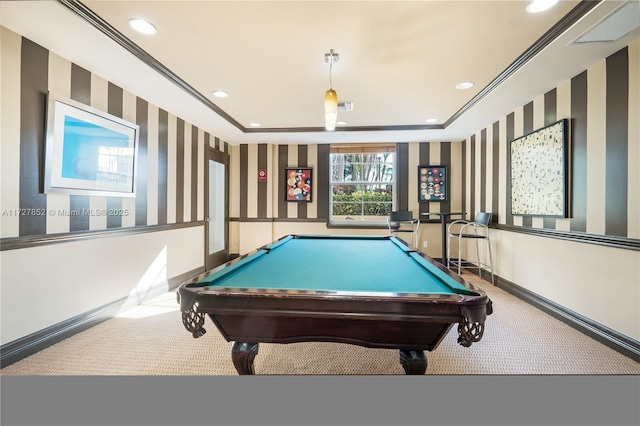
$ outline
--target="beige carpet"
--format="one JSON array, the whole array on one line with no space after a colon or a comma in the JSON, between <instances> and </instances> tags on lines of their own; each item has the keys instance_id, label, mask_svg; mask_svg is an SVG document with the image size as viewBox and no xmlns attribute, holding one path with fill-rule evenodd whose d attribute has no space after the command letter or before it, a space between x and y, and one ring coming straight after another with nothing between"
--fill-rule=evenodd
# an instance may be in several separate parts
<instances>
[{"instance_id":1,"label":"beige carpet","mask_svg":"<svg viewBox=\"0 0 640 426\"><path fill-rule=\"evenodd\" d=\"M231 344L223 339L213 323L207 318L205 325L208 333L196 340L183 327L174 292L170 292L0 370L1 375L236 375L231 359ZM466 349L456 343L457 333L454 327L434 352L427 352L427 375L640 375L640 364L594 340L500 289L470 274L464 274L465 278L485 290L493 301L494 313L488 317L485 334L481 341ZM404 375L396 350L372 349L343 344L323 343L263 344L255 360L256 374L273 375Z\"/></svg>"}]
</instances>

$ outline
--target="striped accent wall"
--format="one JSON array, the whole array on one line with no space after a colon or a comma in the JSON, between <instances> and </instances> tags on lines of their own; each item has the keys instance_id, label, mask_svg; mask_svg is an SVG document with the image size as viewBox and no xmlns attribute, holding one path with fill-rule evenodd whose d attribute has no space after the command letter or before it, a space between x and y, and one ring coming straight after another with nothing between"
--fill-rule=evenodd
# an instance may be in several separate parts
<instances>
[{"instance_id":1,"label":"striped accent wall","mask_svg":"<svg viewBox=\"0 0 640 426\"><path fill-rule=\"evenodd\" d=\"M231 147L231 160L230 215L233 221L248 222L269 222L274 220L295 221L326 222L329 217L329 144L276 145L243 144ZM462 163L462 144L449 142L423 142L421 143L396 143L397 164L396 169L396 200L398 209L408 209L415 212L444 211L463 207L458 189L463 183ZM451 195L447 202L418 203L418 194L417 169L419 165L448 165ZM305 203L285 201L284 184L286 167L311 167L313 171L313 193L311 202ZM258 182L257 170L267 170L267 182Z\"/></svg>"},{"instance_id":2,"label":"striped accent wall","mask_svg":"<svg viewBox=\"0 0 640 426\"><path fill-rule=\"evenodd\" d=\"M462 207L462 195L460 191L463 182L462 157L462 144L445 141L431 141L431 142L409 143L408 169L410 173L408 178L409 182L408 204L409 210L421 213L447 211L460 211ZM418 202L418 177L417 172L418 166L435 165L447 166L449 195L446 202ZM421 220L440 220L432 217L428 219L421 218Z\"/></svg>"},{"instance_id":3,"label":"striped accent wall","mask_svg":"<svg viewBox=\"0 0 640 426\"><path fill-rule=\"evenodd\" d=\"M624 49L612 55L606 59L606 140L605 156L606 180L605 201L606 205L605 214L605 235L627 236L628 219L628 206L626 194L628 193L628 130L630 118L629 113L629 60L628 49ZM632 120L638 122L640 112L636 110ZM609 188L616 189L610 191Z\"/></svg>"},{"instance_id":4,"label":"striped accent wall","mask_svg":"<svg viewBox=\"0 0 640 426\"><path fill-rule=\"evenodd\" d=\"M476 171L477 164L476 159L477 155L476 142L478 135L475 134L471 136L467 152L468 158L468 162L466 165L467 175L470 179L467 181L466 202L464 210L468 213L468 218L470 218L476 210L476 200L478 192L477 176Z\"/></svg>"},{"instance_id":5,"label":"striped accent wall","mask_svg":"<svg viewBox=\"0 0 640 426\"><path fill-rule=\"evenodd\" d=\"M640 187L638 170L640 166L639 146L640 142L640 97L638 88L640 78L639 41L594 64L586 70L464 140L464 169L468 174L465 180L465 187L468 192L464 198L467 211L493 211L494 221L500 224L630 238L640 238ZM508 155L510 141L563 118L570 119L571 158L570 179L570 218L524 217L511 215ZM488 164L489 159L498 167Z\"/></svg>"},{"instance_id":6,"label":"striped accent wall","mask_svg":"<svg viewBox=\"0 0 640 426\"><path fill-rule=\"evenodd\" d=\"M230 162L230 254L243 254L290 233L339 234L378 234L387 232L386 227L336 226L329 224L330 187L329 182L330 144L297 144L279 145L243 144L231 147ZM396 205L398 209L410 209L416 218L420 212L462 211L464 192L460 191L465 180L463 167L463 143L433 141L429 142L396 143ZM450 197L446 202L419 203L418 198L418 169L420 165L448 165ZM285 167L307 166L313 169L313 193L311 202L286 202L285 197ZM421 227L420 241L440 241L440 224L438 219L421 217L422 221L432 223L428 226ZM258 182L258 170L266 170L267 182ZM432 245L430 255L440 256L438 245Z\"/></svg>"},{"instance_id":7,"label":"striped accent wall","mask_svg":"<svg viewBox=\"0 0 640 426\"><path fill-rule=\"evenodd\" d=\"M325 211L319 212L318 205L326 209L327 203L321 200L329 194L322 190L323 186L319 187L319 163L328 165L328 150L322 150L323 145L281 145L259 144L243 144L231 147L230 184L230 215L232 219L242 221L271 221L275 219L317 220L328 215ZM312 181L312 201L307 203L285 202L284 184L285 180L285 167L299 167L311 167L313 172ZM266 181L258 181L258 170L266 170ZM318 155L326 155L326 159L320 159Z\"/></svg>"},{"instance_id":8,"label":"striped accent wall","mask_svg":"<svg viewBox=\"0 0 640 426\"><path fill-rule=\"evenodd\" d=\"M109 82L26 39L3 28L3 49L7 49L18 61L3 63L3 76L14 78L19 84L18 90L3 90L2 129L2 150L3 170L1 188L2 195L1 238L11 238L157 225L177 224L204 220L204 154L205 144L226 153L230 153L230 146L225 142ZM49 91L61 96L70 98L140 125L135 198L55 194L43 194L43 162L46 114L46 98ZM26 209L42 209L47 215L24 215L12 214ZM95 212L99 210L117 213L112 215L70 214L68 212Z\"/></svg>"},{"instance_id":9,"label":"striped accent wall","mask_svg":"<svg viewBox=\"0 0 640 426\"><path fill-rule=\"evenodd\" d=\"M20 64L22 72L20 82L21 96L19 104L20 108L20 136L19 177L12 182L20 182L18 187L20 204L14 208L46 209L46 198L41 192L40 177L42 173L44 138L44 127L45 117L46 91L48 83L47 62L48 54L46 50L30 41L24 40ZM44 233L46 229L46 216L19 215L19 236Z\"/></svg>"},{"instance_id":10,"label":"striped accent wall","mask_svg":"<svg viewBox=\"0 0 640 426\"><path fill-rule=\"evenodd\" d=\"M545 104L541 106L544 110L544 122L542 123L542 127L546 126L558 121L557 114L557 89L553 89L544 95L542 101ZM544 228L548 228L552 229L555 225L555 218L548 218L544 217L546 218L542 218L542 224Z\"/></svg>"},{"instance_id":11,"label":"striped accent wall","mask_svg":"<svg viewBox=\"0 0 640 426\"><path fill-rule=\"evenodd\" d=\"M499 164L501 164L500 159L500 126L498 121L492 125L490 133L491 137L491 167L488 169L491 170L491 177L489 180L491 183L491 195L489 198L491 201L491 207L486 207L492 212L498 212L500 209L500 188L505 187L500 185L501 180L504 176L504 172L500 175L500 169ZM498 214L492 216L491 223L497 223Z\"/></svg>"},{"instance_id":12,"label":"striped accent wall","mask_svg":"<svg viewBox=\"0 0 640 426\"><path fill-rule=\"evenodd\" d=\"M396 200L396 210L409 210L409 204L410 200L409 189L411 187L409 176L417 176L417 170L411 171L409 165L409 143L398 143L396 146L396 177L396 192L395 196ZM417 186L414 193L417 198Z\"/></svg>"}]
</instances>

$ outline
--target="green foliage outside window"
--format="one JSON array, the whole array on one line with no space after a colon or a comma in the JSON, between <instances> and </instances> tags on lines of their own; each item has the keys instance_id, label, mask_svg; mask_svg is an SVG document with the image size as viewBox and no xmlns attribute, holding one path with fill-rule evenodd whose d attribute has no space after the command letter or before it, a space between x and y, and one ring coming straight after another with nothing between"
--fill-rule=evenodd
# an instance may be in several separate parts
<instances>
[{"instance_id":1,"label":"green foliage outside window","mask_svg":"<svg viewBox=\"0 0 640 426\"><path fill-rule=\"evenodd\" d=\"M388 216L392 209L392 196L391 191L356 191L346 194L333 194L333 214L337 216L357 216L361 215L370 216Z\"/></svg>"}]
</instances>

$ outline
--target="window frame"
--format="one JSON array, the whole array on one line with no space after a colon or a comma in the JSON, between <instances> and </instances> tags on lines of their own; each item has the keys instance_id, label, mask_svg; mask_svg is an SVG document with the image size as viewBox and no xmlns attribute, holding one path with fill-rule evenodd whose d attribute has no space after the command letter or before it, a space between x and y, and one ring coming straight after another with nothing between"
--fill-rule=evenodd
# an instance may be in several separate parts
<instances>
[{"instance_id":1,"label":"window frame","mask_svg":"<svg viewBox=\"0 0 640 426\"><path fill-rule=\"evenodd\" d=\"M367 228L387 228L387 216L382 216L378 219L372 220L364 220L362 213L356 220L338 219L333 218L334 204L333 198L335 186L344 185L391 185L392 195L391 206L391 210L395 210L397 203L397 156L395 144L330 144L328 171L329 179L328 183L329 187L328 196L329 198L328 225L338 227ZM366 181L334 181L332 170L333 165L332 158L333 154L383 154L388 153L393 154L391 181L382 181L378 182ZM359 202L361 206L365 204L364 200Z\"/></svg>"}]
</instances>

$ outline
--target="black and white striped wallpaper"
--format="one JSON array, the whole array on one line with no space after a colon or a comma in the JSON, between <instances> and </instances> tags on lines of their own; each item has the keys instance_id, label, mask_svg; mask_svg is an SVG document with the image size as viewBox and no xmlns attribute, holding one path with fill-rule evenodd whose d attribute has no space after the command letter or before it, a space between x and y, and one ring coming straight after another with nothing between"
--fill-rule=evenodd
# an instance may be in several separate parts
<instances>
[{"instance_id":1,"label":"black and white striped wallpaper","mask_svg":"<svg viewBox=\"0 0 640 426\"><path fill-rule=\"evenodd\" d=\"M3 48L11 51L3 53L3 58L17 58L9 65L5 65L6 72L19 83L19 90L3 92L2 183L2 238L8 238L157 225L166 225L202 221L204 217L204 151L205 145L228 154L230 145L212 135L126 91L114 84L20 36L3 28ZM73 99L140 125L140 131L135 198L119 197L97 197L82 195L44 194L42 181L46 112L46 98L49 91L58 95ZM107 215L91 215L86 212L107 211ZM32 210L47 213L35 215L21 213ZM76 215L69 212L85 212Z\"/></svg>"},{"instance_id":2,"label":"black and white striped wallpaper","mask_svg":"<svg viewBox=\"0 0 640 426\"><path fill-rule=\"evenodd\" d=\"M323 144L285 145L244 144L237 147L232 147L231 209L230 213L232 220L245 221L269 221L273 220L294 221L328 221L330 192L329 185L329 145ZM461 183L461 163L455 164L452 160L452 150L458 154L455 158L460 159L460 143L442 142L425 142L421 143L396 143L397 164L396 169L396 193L398 209L412 209L417 213L437 209L444 210L450 208L452 201L440 203L418 203L417 166L422 165L436 164L449 166L449 172L455 176L454 182ZM285 201L284 173L286 167L311 167L313 171L313 201L309 203L293 203ZM267 170L267 182L257 182L257 169Z\"/></svg>"},{"instance_id":3,"label":"black and white striped wallpaper","mask_svg":"<svg viewBox=\"0 0 640 426\"><path fill-rule=\"evenodd\" d=\"M465 168L467 172L465 203L470 211L486 210L499 213L492 219L497 223L524 227L553 229L557 230L636 239L640 237L640 184L637 170L640 165L639 151L640 113L638 85L640 69L638 50L640 43L636 42L603 60L485 128L467 138L464 142ZM507 162L509 144L513 139L529 133L563 118L570 119L570 218L549 218L511 215Z\"/></svg>"}]
</instances>

